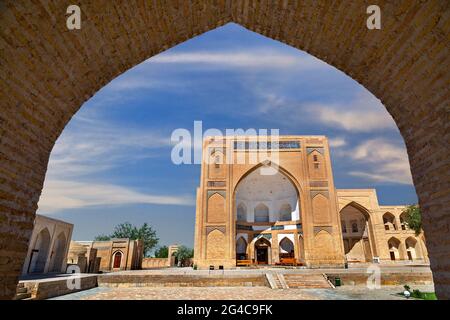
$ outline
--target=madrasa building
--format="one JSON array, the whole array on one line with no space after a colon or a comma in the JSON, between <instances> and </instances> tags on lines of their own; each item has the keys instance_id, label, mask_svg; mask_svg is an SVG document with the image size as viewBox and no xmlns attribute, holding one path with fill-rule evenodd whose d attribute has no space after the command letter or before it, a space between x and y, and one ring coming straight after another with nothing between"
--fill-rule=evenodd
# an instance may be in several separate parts
<instances>
[{"instance_id":1,"label":"madrasa building","mask_svg":"<svg viewBox=\"0 0 450 320\"><path fill-rule=\"evenodd\" d=\"M228 136L224 137L206 137L203 142L200 185L197 190L194 264L200 269L217 269L256 265L292 265L312 268L329 267L344 267L349 264L365 263L398 264L428 264L428 260L423 233L416 235L414 230L409 229L405 219L405 206L399 205L385 206L379 205L375 189L335 189L328 139L324 136L276 136L276 141L271 137Z\"/></svg>"}]
</instances>

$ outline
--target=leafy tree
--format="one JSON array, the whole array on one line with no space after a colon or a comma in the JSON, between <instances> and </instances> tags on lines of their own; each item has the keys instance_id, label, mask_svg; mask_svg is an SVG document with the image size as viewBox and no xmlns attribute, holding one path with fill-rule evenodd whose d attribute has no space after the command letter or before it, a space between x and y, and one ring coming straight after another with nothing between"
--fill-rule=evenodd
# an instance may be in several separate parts
<instances>
[{"instance_id":1,"label":"leafy tree","mask_svg":"<svg viewBox=\"0 0 450 320\"><path fill-rule=\"evenodd\" d=\"M155 253L155 257L158 258L168 258L168 248L167 246L163 246L156 249Z\"/></svg>"},{"instance_id":2,"label":"leafy tree","mask_svg":"<svg viewBox=\"0 0 450 320\"><path fill-rule=\"evenodd\" d=\"M107 235L102 234L97 236L93 239L96 241L107 241L111 239L111 237Z\"/></svg>"},{"instance_id":3,"label":"leafy tree","mask_svg":"<svg viewBox=\"0 0 450 320\"><path fill-rule=\"evenodd\" d=\"M189 248L185 246L179 246L177 250L173 255L178 259L178 262L180 266L186 266L188 263L189 259L193 257L194 253L194 250Z\"/></svg>"},{"instance_id":4,"label":"leafy tree","mask_svg":"<svg viewBox=\"0 0 450 320\"><path fill-rule=\"evenodd\" d=\"M418 205L411 205L407 207L408 208L404 211L405 215L405 221L409 228L413 229L415 231L416 235L419 235L422 230L422 222L421 211Z\"/></svg>"},{"instance_id":5,"label":"leafy tree","mask_svg":"<svg viewBox=\"0 0 450 320\"><path fill-rule=\"evenodd\" d=\"M144 256L148 256L150 252L158 243L159 239L156 235L156 233L146 222L139 228L135 226L128 222L120 224L116 226L113 232L110 236L101 235L95 238L98 240L108 240L112 238L128 238L134 240L143 240L143 246Z\"/></svg>"}]
</instances>

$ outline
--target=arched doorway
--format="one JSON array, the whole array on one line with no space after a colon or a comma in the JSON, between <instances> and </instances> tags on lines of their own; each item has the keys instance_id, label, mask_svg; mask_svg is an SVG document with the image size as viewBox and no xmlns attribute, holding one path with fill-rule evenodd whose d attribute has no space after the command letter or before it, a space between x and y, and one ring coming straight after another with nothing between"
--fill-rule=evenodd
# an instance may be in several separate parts
<instances>
[{"instance_id":1,"label":"arched doorway","mask_svg":"<svg viewBox=\"0 0 450 320\"><path fill-rule=\"evenodd\" d=\"M58 236L56 240L52 251L53 253L53 258L52 263L51 272L63 272L66 270L62 270L63 265L66 251L66 238L63 232L61 232Z\"/></svg>"},{"instance_id":2,"label":"arched doorway","mask_svg":"<svg viewBox=\"0 0 450 320\"><path fill-rule=\"evenodd\" d=\"M393 231L397 230L397 225L395 220L395 216L392 213L388 212L383 215L383 223L386 231Z\"/></svg>"},{"instance_id":3,"label":"arched doorway","mask_svg":"<svg viewBox=\"0 0 450 320\"><path fill-rule=\"evenodd\" d=\"M393 237L388 240L388 245L390 257L391 262L392 261L400 260L402 259L401 255L400 248L401 243L400 242L397 238Z\"/></svg>"},{"instance_id":4,"label":"arched doorway","mask_svg":"<svg viewBox=\"0 0 450 320\"><path fill-rule=\"evenodd\" d=\"M32 252L30 260L30 264L28 269L28 273L44 273L50 247L50 234L47 228L44 228L38 235L34 246Z\"/></svg>"},{"instance_id":5,"label":"arched doorway","mask_svg":"<svg viewBox=\"0 0 450 320\"><path fill-rule=\"evenodd\" d=\"M166 10L159 10L159 4L143 2L131 7L125 3L109 1L98 7L83 1L83 9L89 12L89 28L84 28L79 32L68 32L60 19L42 19L38 12L44 12L52 17L57 17L68 8L63 1L49 7L40 2L30 2L25 6L12 2L2 10L0 23L5 32L0 39L4 60L0 67L0 74L10 75L1 84L1 91L9 93L5 107L0 109L3 132L0 139L1 173L6 200L1 212L11 226L20 221L28 223L28 228L8 228L4 233L0 255L10 262L0 273L5 280L0 297L11 298L15 293L19 272L15 266L24 262L32 223L52 146L71 117L85 101L112 79L143 60L192 37L234 20L251 30L308 52L345 72L381 99L396 122L406 142L414 180L424 216L423 224L427 236L432 267L439 274L435 278L436 292L442 297L450 297L448 268L450 264L448 244L441 238L449 236L442 232L450 225L446 212L447 195L434 188L436 181L444 184L448 181L447 157L442 156L442 147L448 144L446 133L448 129L448 101L449 56L447 46L440 45L449 31L446 16L448 12L447 3L434 1L419 4L412 2L400 9L394 1L382 6L383 26L390 26L381 31L365 29L366 8L355 3L349 6L342 2L330 7L326 0L316 2L276 1L262 5L251 2L207 2L196 5L185 5L181 11L179 4L168 2ZM414 25L418 28L428 26L427 32L410 33ZM7 257L18 245L24 248L12 258ZM17 49L34 51L33 55L17 54ZM53 46L61 40L67 44L76 41L78 45ZM24 32L32 24L39 33ZM54 70L70 70L70 77ZM357 36L359 45L351 47L352 40ZM426 158L422 155L424 144L428 146ZM107 28L108 25L120 25L124 28ZM25 38L12 36L15 32L23 34ZM21 72L25 66L30 66L30 72ZM432 223L437 217L441 220L440 224ZM403 46L408 46L408 50L397 50ZM93 50L79 50L80 46ZM34 92L32 100L29 95L30 91ZM158 21L165 21L163 28ZM12 146L21 145L20 150Z\"/></svg>"},{"instance_id":6,"label":"arched doorway","mask_svg":"<svg viewBox=\"0 0 450 320\"><path fill-rule=\"evenodd\" d=\"M281 258L294 258L295 256L294 248L294 244L291 240L286 237L282 239L279 244L279 257L281 261Z\"/></svg>"},{"instance_id":7,"label":"arched doorway","mask_svg":"<svg viewBox=\"0 0 450 320\"><path fill-rule=\"evenodd\" d=\"M120 269L122 260L122 252L118 251L113 254L113 269Z\"/></svg>"},{"instance_id":8,"label":"arched doorway","mask_svg":"<svg viewBox=\"0 0 450 320\"><path fill-rule=\"evenodd\" d=\"M405 241L406 251L408 260L413 261L422 259L421 251L420 250L420 246L417 240L413 237L408 237Z\"/></svg>"},{"instance_id":9,"label":"arched doorway","mask_svg":"<svg viewBox=\"0 0 450 320\"><path fill-rule=\"evenodd\" d=\"M373 231L369 213L365 208L355 203L350 203L340 211L340 216L345 255L348 262L372 262L374 254L375 255L373 243Z\"/></svg>"},{"instance_id":10,"label":"arched doorway","mask_svg":"<svg viewBox=\"0 0 450 320\"><path fill-rule=\"evenodd\" d=\"M236 259L239 260L247 260L247 242L243 237L239 237L239 238L236 242Z\"/></svg>"},{"instance_id":11,"label":"arched doorway","mask_svg":"<svg viewBox=\"0 0 450 320\"><path fill-rule=\"evenodd\" d=\"M263 237L262 237L255 242L255 262L258 264L268 264L271 260L271 245L270 241Z\"/></svg>"}]
</instances>

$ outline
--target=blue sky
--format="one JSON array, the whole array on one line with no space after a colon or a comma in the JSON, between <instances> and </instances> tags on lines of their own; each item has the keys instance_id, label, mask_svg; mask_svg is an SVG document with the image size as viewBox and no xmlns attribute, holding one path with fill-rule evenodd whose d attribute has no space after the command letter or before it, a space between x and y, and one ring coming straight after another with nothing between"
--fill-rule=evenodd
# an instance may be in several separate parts
<instances>
[{"instance_id":1,"label":"blue sky","mask_svg":"<svg viewBox=\"0 0 450 320\"><path fill-rule=\"evenodd\" d=\"M38 213L61 219L75 224L73 240L89 240L101 233L110 233L116 224L127 221L137 225L147 222L155 228L162 244L178 243L193 246L195 210L195 190L199 183L200 165L174 165L171 160L171 133L178 128L193 130L194 120L203 121L203 129L216 128L223 131L227 128L280 129L280 134L325 135L330 138L335 183L338 188L376 188L380 204L408 204L418 202L411 178L404 143L394 122L378 99L353 80L335 68L301 51L249 31L235 24L228 24L179 45L145 61L113 80L82 106L59 138L51 155Z\"/></svg>"}]
</instances>

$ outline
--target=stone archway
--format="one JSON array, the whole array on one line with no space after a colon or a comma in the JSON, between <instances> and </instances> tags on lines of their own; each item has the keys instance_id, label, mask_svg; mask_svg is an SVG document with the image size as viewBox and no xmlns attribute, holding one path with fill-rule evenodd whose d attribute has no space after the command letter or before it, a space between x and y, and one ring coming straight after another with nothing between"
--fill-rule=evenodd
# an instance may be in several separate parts
<instances>
[{"instance_id":1,"label":"stone archway","mask_svg":"<svg viewBox=\"0 0 450 320\"><path fill-rule=\"evenodd\" d=\"M447 232L450 226L448 194L440 190L448 188L450 174L448 170L448 107L450 100L448 93L450 55L448 44L450 3L439 0L423 2L408 0L391 2L381 0L377 3L382 9L382 30L370 30L366 28L366 0L347 2L321 0L309 2L297 1L275 1L271 2L247 1L217 2L212 0L159 3L142 1L138 3L105 1L101 6L91 1L78 0L82 13L82 30L68 31L66 27L67 2L54 0L49 3L7 0L0 5L0 46L2 50L1 78L0 139L0 211L2 218L0 240L0 277L4 280L0 292L0 298L10 298L14 296L21 265L25 258L38 200L43 186L49 155L56 140L68 122L81 105L112 79L146 59L183 41L231 21L238 23L249 29L307 52L341 70L360 83L381 100L395 120L406 143L414 181L423 213L423 222L436 291L440 298L450 298L449 275L447 271L450 267L450 249Z\"/></svg>"},{"instance_id":2,"label":"stone archway","mask_svg":"<svg viewBox=\"0 0 450 320\"><path fill-rule=\"evenodd\" d=\"M67 245L66 238L63 231L58 236L53 247L53 255L51 263L52 264L51 271L52 272L66 272L63 269L65 261L64 260L66 257L66 251Z\"/></svg>"},{"instance_id":3,"label":"stone archway","mask_svg":"<svg viewBox=\"0 0 450 320\"><path fill-rule=\"evenodd\" d=\"M355 202L351 202L340 210L340 216L344 246L344 251L348 262L373 262L373 257L377 255L374 235L373 224L369 212L366 208Z\"/></svg>"},{"instance_id":4,"label":"stone archway","mask_svg":"<svg viewBox=\"0 0 450 320\"><path fill-rule=\"evenodd\" d=\"M32 255L29 262L28 273L32 274L33 273L44 273L46 268L48 258L50 249L51 236L47 228L40 231L37 237L32 251Z\"/></svg>"}]
</instances>

